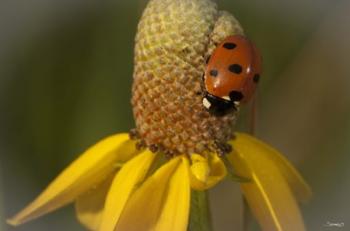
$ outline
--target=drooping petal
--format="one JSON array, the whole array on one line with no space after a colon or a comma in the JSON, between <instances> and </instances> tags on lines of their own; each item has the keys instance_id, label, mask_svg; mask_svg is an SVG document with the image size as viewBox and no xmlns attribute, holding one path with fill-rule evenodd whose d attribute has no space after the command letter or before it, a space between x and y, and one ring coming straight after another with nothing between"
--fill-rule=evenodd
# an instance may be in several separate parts
<instances>
[{"instance_id":1,"label":"drooping petal","mask_svg":"<svg viewBox=\"0 0 350 231\"><path fill-rule=\"evenodd\" d=\"M132 231L155 230L155 228L162 212L163 204L167 197L169 185L173 175L177 169L181 161L181 157L176 157L165 164L161 167L151 176L145 181L142 185L131 197L127 203L125 208L115 229L117 231L123 231L125 230Z\"/></svg>"},{"instance_id":2,"label":"drooping petal","mask_svg":"<svg viewBox=\"0 0 350 231\"><path fill-rule=\"evenodd\" d=\"M135 145L134 141L130 141L127 134L117 134L104 139L90 148L85 152L59 175L37 198L28 206L12 218L8 220L8 223L12 225L17 225L38 217L49 212L65 205L73 201L74 199L102 181L117 168L115 165L118 161L123 162L130 158L136 152L134 147Z\"/></svg>"},{"instance_id":3,"label":"drooping petal","mask_svg":"<svg viewBox=\"0 0 350 231\"><path fill-rule=\"evenodd\" d=\"M238 175L251 179L251 182L241 183L241 187L251 209L263 229L267 231L280 230L286 231L305 230L303 221L295 196L290 187L304 187L302 192L308 192L309 188L301 177L293 167L289 164L285 165L286 160L276 156L280 156L279 153L267 145L246 134L237 133L235 138L232 142L234 150L229 157ZM292 182L294 184L288 185Z\"/></svg>"},{"instance_id":4,"label":"drooping petal","mask_svg":"<svg viewBox=\"0 0 350 231\"><path fill-rule=\"evenodd\" d=\"M291 189L295 195L298 200L302 202L307 202L312 196L312 191L310 187L301 175L285 157L274 148L259 140L247 134L241 133L236 133L236 138L233 142L233 146L238 148L240 147L249 148L252 153L257 152L261 155L265 155L267 159L274 162L275 166L277 166L290 186Z\"/></svg>"},{"instance_id":5,"label":"drooping petal","mask_svg":"<svg viewBox=\"0 0 350 231\"><path fill-rule=\"evenodd\" d=\"M78 197L75 202L75 208L77 217L81 224L82 224L89 230L97 230L100 226L102 219L103 212L107 194L114 178L115 174L111 174L108 178L94 188L90 190L84 194Z\"/></svg>"},{"instance_id":6,"label":"drooping petal","mask_svg":"<svg viewBox=\"0 0 350 231\"><path fill-rule=\"evenodd\" d=\"M189 163L188 158L182 157L182 161L170 180L168 188L168 192L166 198L163 202L164 203L161 214L156 226L155 231L165 231L163 230L172 231L183 231L187 230L189 216L190 204L190 192L189 167Z\"/></svg>"},{"instance_id":7,"label":"drooping petal","mask_svg":"<svg viewBox=\"0 0 350 231\"><path fill-rule=\"evenodd\" d=\"M155 156L155 154L147 150L126 163L120 170L114 179L108 194L105 204L105 209L103 215L101 226L100 225L99 230L104 231L113 231L119 219L125 205L130 196L136 187L144 178L148 171Z\"/></svg>"},{"instance_id":8,"label":"drooping petal","mask_svg":"<svg viewBox=\"0 0 350 231\"><path fill-rule=\"evenodd\" d=\"M191 159L192 163L190 167L190 173L191 185L192 189L197 190L205 190L211 188L225 177L227 173L226 168L222 160L215 154L211 154L206 158L200 155L196 154L192 154Z\"/></svg>"}]
</instances>

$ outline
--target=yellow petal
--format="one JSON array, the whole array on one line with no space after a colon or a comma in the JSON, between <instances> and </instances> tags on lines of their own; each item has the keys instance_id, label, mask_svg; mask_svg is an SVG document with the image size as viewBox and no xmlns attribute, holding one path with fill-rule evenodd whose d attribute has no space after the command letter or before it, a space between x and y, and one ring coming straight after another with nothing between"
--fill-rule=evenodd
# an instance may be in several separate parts
<instances>
[{"instance_id":1,"label":"yellow petal","mask_svg":"<svg viewBox=\"0 0 350 231\"><path fill-rule=\"evenodd\" d=\"M275 166L277 166L281 172L283 176L287 181L291 189L296 197L299 201L304 202L308 201L312 196L312 191L309 185L305 181L301 175L285 157L276 150L270 146L255 138L247 134L241 133L235 133L236 138L233 142L233 146L241 146L246 148L249 147L253 153L259 152L259 155L265 155L267 159L274 162Z\"/></svg>"},{"instance_id":2,"label":"yellow petal","mask_svg":"<svg viewBox=\"0 0 350 231\"><path fill-rule=\"evenodd\" d=\"M90 190L84 194L78 197L75 202L75 208L77 217L81 224L82 224L89 230L97 230L100 226L102 220L102 216L107 195L115 174L111 174L110 176L95 188Z\"/></svg>"},{"instance_id":3,"label":"yellow petal","mask_svg":"<svg viewBox=\"0 0 350 231\"><path fill-rule=\"evenodd\" d=\"M205 190L214 186L225 177L227 173L226 168L222 160L215 154L211 154L206 158L200 155L196 154L191 154L191 159L192 163L190 169L190 173L191 185L192 189L197 190Z\"/></svg>"},{"instance_id":4,"label":"yellow petal","mask_svg":"<svg viewBox=\"0 0 350 231\"><path fill-rule=\"evenodd\" d=\"M151 176L145 181L142 185L131 197L127 203L125 208L115 229L115 230L120 231L142 231L153 230L156 226L162 211L163 206L163 202L166 201L166 197L168 192L168 185L181 160L181 157L176 157L165 164L161 167Z\"/></svg>"},{"instance_id":5,"label":"yellow petal","mask_svg":"<svg viewBox=\"0 0 350 231\"><path fill-rule=\"evenodd\" d=\"M12 225L17 225L38 217L49 212L65 205L71 202L76 198L103 180L116 169L115 164L119 161L124 161L126 160L135 153L134 142L130 141L127 134L117 134L104 139L90 148L85 152L59 175L31 204L12 218L8 220L8 223Z\"/></svg>"},{"instance_id":6,"label":"yellow petal","mask_svg":"<svg viewBox=\"0 0 350 231\"><path fill-rule=\"evenodd\" d=\"M157 231L165 231L163 230L171 231L183 231L187 230L189 216L190 196L189 166L189 162L187 158L182 157L182 162L173 175L169 183L167 196L163 203L164 204L162 210L161 215L154 230Z\"/></svg>"},{"instance_id":7,"label":"yellow petal","mask_svg":"<svg viewBox=\"0 0 350 231\"><path fill-rule=\"evenodd\" d=\"M280 230L286 231L305 230L302 217L300 212L294 195L290 188L296 184L300 187L306 184L294 168L289 164L281 163L286 161L285 159L281 162L281 157L276 157L279 153L265 144L248 135L242 134L237 134L232 143L234 151L229 157L238 175L249 178L253 181L241 184L241 187L251 209L263 229L267 231ZM302 190L307 193L308 187ZM288 178L293 179L293 181L287 180ZM290 186L289 182L294 182ZM284 176L288 173L288 177Z\"/></svg>"},{"instance_id":8,"label":"yellow petal","mask_svg":"<svg viewBox=\"0 0 350 231\"><path fill-rule=\"evenodd\" d=\"M105 231L113 231L120 217L120 215L129 197L134 190L137 185L142 181L147 173L152 162L156 154L149 152L151 151L146 150L126 163L120 170L113 181L112 185L108 193L105 205L105 209L103 215L102 223L98 230Z\"/></svg>"}]
</instances>

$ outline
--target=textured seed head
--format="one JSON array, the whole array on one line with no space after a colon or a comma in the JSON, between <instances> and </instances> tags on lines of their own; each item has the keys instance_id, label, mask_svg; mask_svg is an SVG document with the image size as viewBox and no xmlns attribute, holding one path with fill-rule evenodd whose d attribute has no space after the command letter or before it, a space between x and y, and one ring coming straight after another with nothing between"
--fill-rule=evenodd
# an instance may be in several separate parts
<instances>
[{"instance_id":1,"label":"textured seed head","mask_svg":"<svg viewBox=\"0 0 350 231\"><path fill-rule=\"evenodd\" d=\"M210 115L202 105L202 95L197 93L202 92L203 85L202 80L206 59L220 42L229 35L238 34L244 34L237 20L230 13L218 11L216 4L209 0L151 0L144 11L139 23L135 41L134 76L132 91L132 105L138 133L147 146L155 145L173 153L201 153L212 148L215 142L224 143L232 137L236 115L234 113L221 117Z\"/></svg>"}]
</instances>

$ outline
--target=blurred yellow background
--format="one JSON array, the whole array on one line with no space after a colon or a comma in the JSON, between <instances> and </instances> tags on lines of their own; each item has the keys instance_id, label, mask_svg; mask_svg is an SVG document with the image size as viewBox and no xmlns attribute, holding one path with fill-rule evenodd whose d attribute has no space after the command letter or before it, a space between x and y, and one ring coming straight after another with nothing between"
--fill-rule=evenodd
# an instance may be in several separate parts
<instances>
[{"instance_id":1,"label":"blurred yellow background","mask_svg":"<svg viewBox=\"0 0 350 231\"><path fill-rule=\"evenodd\" d=\"M37 0L15 1L0 1L0 191L0 230L36 230L84 230L74 218L74 208L70 206L17 228L8 227L4 221L28 203L68 164L90 145L110 134L127 131L134 126L130 102L133 62L133 43L138 20L147 1L143 0L120 1L114 0L93 1L79 0L73 1ZM258 107L257 136L280 150L298 167L314 190L314 199L302 208L308 230L349 230L350 222L350 154L350 42L350 2L343 0L302 0L288 1L268 0L262 1L218 0L219 8L233 13L241 23L246 33L260 49L264 59L264 71L259 91ZM211 192L215 230L241 230L241 200L236 182L223 182ZM236 130L246 130L247 110L242 112ZM328 222L345 224L342 228L326 227ZM252 230L258 230L257 225L252 223Z\"/></svg>"}]
</instances>

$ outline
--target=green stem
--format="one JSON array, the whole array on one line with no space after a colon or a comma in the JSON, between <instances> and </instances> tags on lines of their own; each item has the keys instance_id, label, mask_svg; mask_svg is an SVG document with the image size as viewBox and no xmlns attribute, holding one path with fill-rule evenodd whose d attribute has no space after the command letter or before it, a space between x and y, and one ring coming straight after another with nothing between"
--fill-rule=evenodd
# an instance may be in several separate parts
<instances>
[{"instance_id":1,"label":"green stem","mask_svg":"<svg viewBox=\"0 0 350 231\"><path fill-rule=\"evenodd\" d=\"M208 195L207 191L196 191L192 190L191 195L191 202L190 219L188 231L212 231L211 216L209 205Z\"/></svg>"}]
</instances>

